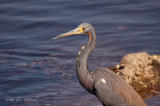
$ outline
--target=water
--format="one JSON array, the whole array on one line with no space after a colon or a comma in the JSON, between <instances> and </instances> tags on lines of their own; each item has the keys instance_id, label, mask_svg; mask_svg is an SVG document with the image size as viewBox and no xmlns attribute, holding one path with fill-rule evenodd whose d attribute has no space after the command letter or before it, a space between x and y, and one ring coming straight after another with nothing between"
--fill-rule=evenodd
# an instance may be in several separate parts
<instances>
[{"instance_id":1,"label":"water","mask_svg":"<svg viewBox=\"0 0 160 106\"><path fill-rule=\"evenodd\" d=\"M53 40L51 38L68 31L74 28L83 22L90 22L96 27L97 39L97 45L95 50L90 56L88 62L90 68L93 69L96 67L112 65L118 64L121 58L128 53L145 51L151 54L160 54L160 4L159 0L150 1L152 0L119 0L121 1L113 0L101 0L101 2L98 0L93 1L85 0L74 1L72 0L17 0L1 0L0 3L0 106L52 106L50 105L58 106L97 106L101 105L95 96L92 95L85 91L80 85L77 79L75 68L75 60L80 47L86 43L88 39L87 36L75 36L57 40ZM149 105L157 106L160 105L160 97L155 95L144 101Z\"/></svg>"}]
</instances>

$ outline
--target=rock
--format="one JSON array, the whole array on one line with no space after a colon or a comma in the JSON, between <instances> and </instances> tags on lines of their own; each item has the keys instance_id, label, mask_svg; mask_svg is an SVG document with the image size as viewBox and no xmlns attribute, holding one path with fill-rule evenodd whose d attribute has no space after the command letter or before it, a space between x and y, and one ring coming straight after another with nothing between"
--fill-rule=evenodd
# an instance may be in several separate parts
<instances>
[{"instance_id":1,"label":"rock","mask_svg":"<svg viewBox=\"0 0 160 106\"><path fill-rule=\"evenodd\" d=\"M154 86L154 90L159 90L160 86L160 55L149 55L148 53L144 52L141 52L137 53L132 53L125 56L121 59L120 64L119 64L115 66L109 67L112 70L117 74L123 77L126 81L127 82L142 96L144 95L144 92L153 90L153 88Z\"/></svg>"}]
</instances>

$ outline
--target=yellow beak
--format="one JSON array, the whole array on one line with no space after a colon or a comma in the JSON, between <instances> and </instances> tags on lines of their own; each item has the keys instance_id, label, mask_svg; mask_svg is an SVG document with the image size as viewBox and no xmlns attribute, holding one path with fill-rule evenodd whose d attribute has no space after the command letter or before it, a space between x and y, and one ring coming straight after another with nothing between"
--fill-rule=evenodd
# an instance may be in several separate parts
<instances>
[{"instance_id":1,"label":"yellow beak","mask_svg":"<svg viewBox=\"0 0 160 106\"><path fill-rule=\"evenodd\" d=\"M75 34L82 34L83 30L83 28L77 28L75 29L70 31L66 33L65 33L53 38L53 39L57 39L69 36Z\"/></svg>"}]
</instances>

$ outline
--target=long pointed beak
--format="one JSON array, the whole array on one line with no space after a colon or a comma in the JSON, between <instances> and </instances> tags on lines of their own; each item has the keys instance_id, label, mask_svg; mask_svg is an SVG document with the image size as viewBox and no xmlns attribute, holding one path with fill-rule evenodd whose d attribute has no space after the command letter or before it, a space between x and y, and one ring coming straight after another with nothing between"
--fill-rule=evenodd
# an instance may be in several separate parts
<instances>
[{"instance_id":1,"label":"long pointed beak","mask_svg":"<svg viewBox=\"0 0 160 106\"><path fill-rule=\"evenodd\" d=\"M51 39L55 39L53 40L57 39L69 36L75 34L82 34L83 30L82 28L78 28L74 29L66 33L65 33Z\"/></svg>"}]
</instances>

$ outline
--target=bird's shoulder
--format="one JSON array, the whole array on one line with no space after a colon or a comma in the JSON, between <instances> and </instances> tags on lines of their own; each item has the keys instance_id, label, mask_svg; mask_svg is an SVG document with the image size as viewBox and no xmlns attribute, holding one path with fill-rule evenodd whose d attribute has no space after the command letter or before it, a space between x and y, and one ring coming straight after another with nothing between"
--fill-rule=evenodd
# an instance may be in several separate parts
<instances>
[{"instance_id":1,"label":"bird's shoulder","mask_svg":"<svg viewBox=\"0 0 160 106\"><path fill-rule=\"evenodd\" d=\"M96 69L97 70L91 72L91 74L93 81L95 89L100 89L98 88L103 89L101 88L115 92L117 94L119 94L118 88L122 88L120 89L123 90L123 88L127 88L128 90L132 88L129 86L128 85L123 78L120 78L122 77L118 75L111 71L110 69L106 68L100 68Z\"/></svg>"},{"instance_id":2,"label":"bird's shoulder","mask_svg":"<svg viewBox=\"0 0 160 106\"><path fill-rule=\"evenodd\" d=\"M95 93L98 98L103 104L108 105L113 105L113 106L119 103L123 103L123 105L127 105L129 104L123 101L125 101L124 98L121 98L122 94L121 96L120 91L118 88L120 87L121 88L120 86L123 86L121 85L122 81L121 83L121 77L119 80L119 77L114 73L110 70L106 68L101 68L97 69L95 71L91 72L91 75L93 79ZM114 101L115 100L117 101Z\"/></svg>"},{"instance_id":3,"label":"bird's shoulder","mask_svg":"<svg viewBox=\"0 0 160 106\"><path fill-rule=\"evenodd\" d=\"M110 69L101 67L102 68L99 68L95 70L90 73L92 77L95 82L100 81L104 82L103 81L105 80L107 82L113 81L112 82L118 81L119 83L122 82L123 84L124 81L120 76L116 74L112 71Z\"/></svg>"},{"instance_id":4,"label":"bird's shoulder","mask_svg":"<svg viewBox=\"0 0 160 106\"><path fill-rule=\"evenodd\" d=\"M120 96L122 92L125 93L129 93L133 92L136 93L134 89L120 76L115 73L109 69L107 68L99 68L97 69L91 73L92 81L93 79L94 86L97 90L98 87L104 86L102 87L107 87L114 91L116 94L120 94Z\"/></svg>"},{"instance_id":5,"label":"bird's shoulder","mask_svg":"<svg viewBox=\"0 0 160 106\"><path fill-rule=\"evenodd\" d=\"M133 88L120 76L116 74L110 70L106 68L99 68L94 71L91 72L91 75L93 80L95 92L100 101L105 104L109 104L108 103L113 105L118 103L122 103L122 105L135 104L140 104L140 106L143 106L143 101ZM115 100L117 101L113 101L113 99ZM136 98L138 99L135 99Z\"/></svg>"}]
</instances>

